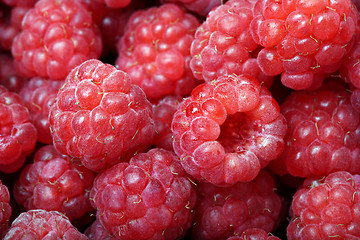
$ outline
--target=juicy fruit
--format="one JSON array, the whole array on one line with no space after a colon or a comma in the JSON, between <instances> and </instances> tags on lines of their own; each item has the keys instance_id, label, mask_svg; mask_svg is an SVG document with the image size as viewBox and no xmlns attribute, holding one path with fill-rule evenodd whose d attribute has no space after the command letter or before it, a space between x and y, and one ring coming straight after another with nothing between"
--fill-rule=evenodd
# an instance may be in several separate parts
<instances>
[{"instance_id":1,"label":"juicy fruit","mask_svg":"<svg viewBox=\"0 0 360 240\"><path fill-rule=\"evenodd\" d=\"M0 181L0 207L1 205L0 212L0 238L2 239L4 236L9 227L10 218L12 211L12 209L9 203L10 203L10 193L6 185L3 184L1 180Z\"/></svg>"}]
</instances>

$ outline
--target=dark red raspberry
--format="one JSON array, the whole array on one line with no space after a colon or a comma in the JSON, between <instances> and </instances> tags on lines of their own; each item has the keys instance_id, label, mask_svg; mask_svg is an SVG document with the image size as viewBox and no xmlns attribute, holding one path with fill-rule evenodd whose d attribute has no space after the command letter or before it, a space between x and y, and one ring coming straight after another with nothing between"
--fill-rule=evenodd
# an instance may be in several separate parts
<instances>
[{"instance_id":1,"label":"dark red raspberry","mask_svg":"<svg viewBox=\"0 0 360 240\"><path fill-rule=\"evenodd\" d=\"M118 50L119 56L116 62L118 68L128 73L135 84L141 87L149 98L157 99L170 94L185 95L189 94L196 83L189 67L190 55L190 46L193 40L195 31L199 24L198 19L175 4L165 4L158 7L152 7L146 10L139 10L132 14L128 22L124 35L120 40L118 44Z\"/></svg>"},{"instance_id":2,"label":"dark red raspberry","mask_svg":"<svg viewBox=\"0 0 360 240\"><path fill-rule=\"evenodd\" d=\"M79 64L88 59L99 57L102 49L102 42L100 34L96 26L93 22L90 14L80 1L64 0L39 0L33 8L26 13L22 23L22 30L16 37L13 42L12 49L12 53L15 59L17 70L23 75L27 77L42 76L57 80L63 80L72 69Z\"/></svg>"},{"instance_id":3,"label":"dark red raspberry","mask_svg":"<svg viewBox=\"0 0 360 240\"><path fill-rule=\"evenodd\" d=\"M189 174L198 179L219 185L224 184L233 184L239 181L249 181L255 178L260 170L266 166L270 161L276 158L282 153L284 146L283 138L287 128L285 119L280 113L280 108L268 90L260 85L256 79L247 75L231 76L220 77L215 81L200 85L193 90L190 97L183 101L174 115L172 123L172 129L174 137L173 145L175 153L181 158L181 164Z\"/></svg>"},{"instance_id":4,"label":"dark red raspberry","mask_svg":"<svg viewBox=\"0 0 360 240\"><path fill-rule=\"evenodd\" d=\"M96 172L122 161L129 160L128 156L139 151L143 151L152 141L155 134L155 129L152 117L152 106L141 89L132 83L129 77L125 72L118 70L113 65L105 64L98 60L88 60L72 70L66 79L64 85L59 91L55 102L50 109L49 121L55 147L61 153L75 158L79 158L84 166Z\"/></svg>"},{"instance_id":5,"label":"dark red raspberry","mask_svg":"<svg viewBox=\"0 0 360 240\"><path fill-rule=\"evenodd\" d=\"M39 0L0 0L3 2L8 5L13 6L22 6L31 7L35 5L35 3Z\"/></svg>"},{"instance_id":6,"label":"dark red raspberry","mask_svg":"<svg viewBox=\"0 0 360 240\"><path fill-rule=\"evenodd\" d=\"M227 240L279 240L281 239L268 233L262 229L258 228L251 228L241 232L243 233L239 236L233 236L228 238Z\"/></svg>"},{"instance_id":7,"label":"dark red raspberry","mask_svg":"<svg viewBox=\"0 0 360 240\"><path fill-rule=\"evenodd\" d=\"M70 158L60 154L56 150L52 145L47 145L40 148L35 154L33 159L33 163L26 165L19 178L15 183L14 190L14 197L18 204L24 207L26 211L34 209L54 210L63 213L71 220L81 217L93 209L89 200L89 194L95 174Z\"/></svg>"},{"instance_id":8,"label":"dark red raspberry","mask_svg":"<svg viewBox=\"0 0 360 240\"><path fill-rule=\"evenodd\" d=\"M231 0L212 10L209 14L206 19L196 31L195 38L191 46L191 58L190 66L196 78L203 79L207 82L212 81L221 76L235 74L248 74L257 78L260 82L264 82L268 88L272 82L272 77L266 76L260 69L256 59L256 55L258 46L252 38L249 28L250 23L253 18L253 14L254 0Z\"/></svg>"},{"instance_id":9,"label":"dark red raspberry","mask_svg":"<svg viewBox=\"0 0 360 240\"><path fill-rule=\"evenodd\" d=\"M187 9L202 16L206 17L209 12L216 7L222 4L223 4L224 1L222 0L162 0L162 2L180 3Z\"/></svg>"},{"instance_id":10,"label":"dark red raspberry","mask_svg":"<svg viewBox=\"0 0 360 240\"><path fill-rule=\"evenodd\" d=\"M104 2L108 7L113 8L123 8L127 6L131 3L131 0L94 0L100 2Z\"/></svg>"},{"instance_id":11,"label":"dark red raspberry","mask_svg":"<svg viewBox=\"0 0 360 240\"><path fill-rule=\"evenodd\" d=\"M319 178L314 177L306 179L302 186L298 189L293 198L290 210L292 218L287 229L287 236L289 240L306 239L360 239L360 198L359 194L360 186L360 175L353 175L344 171L340 171L332 173L325 177Z\"/></svg>"},{"instance_id":12,"label":"dark red raspberry","mask_svg":"<svg viewBox=\"0 0 360 240\"><path fill-rule=\"evenodd\" d=\"M289 173L294 176L307 177L318 175L328 174L332 172L342 170L357 174L360 170L360 162L358 161L360 156L360 120L359 113L352 107L350 99L351 94L343 87L336 85L329 87L325 84L322 88L316 91L296 91L291 94L281 106L281 112L286 118L288 125L288 131L285 137L286 147L282 155L270 164L272 169L279 174L284 174Z\"/></svg>"},{"instance_id":13,"label":"dark red raspberry","mask_svg":"<svg viewBox=\"0 0 360 240\"><path fill-rule=\"evenodd\" d=\"M53 143L52 138L50 131L50 126L48 117L51 105L53 104L57 95L58 90L64 85L64 81L56 81L50 80L40 77L34 77L28 82L24 85L20 92L20 95L29 110L30 114L30 120L36 128L38 133L38 141L42 143L49 144Z\"/></svg>"},{"instance_id":14,"label":"dark red raspberry","mask_svg":"<svg viewBox=\"0 0 360 240\"><path fill-rule=\"evenodd\" d=\"M0 55L0 84L7 88L10 91L14 92L19 93L24 84L28 81L27 79L19 75L14 66L13 59L13 58L10 54L4 53Z\"/></svg>"},{"instance_id":15,"label":"dark red raspberry","mask_svg":"<svg viewBox=\"0 0 360 240\"><path fill-rule=\"evenodd\" d=\"M254 12L256 14L250 25L251 32L255 41L265 48L260 51L257 58L260 68L267 74L273 76L282 73L281 80L284 85L295 90L306 89L312 86L312 83L320 81L317 76L318 72L323 73L331 73L337 70L340 65L342 59L350 48L355 31L358 12L350 0L335 1L319 0L298 0L294 1L284 0L280 1L272 0L258 0Z\"/></svg>"},{"instance_id":16,"label":"dark red raspberry","mask_svg":"<svg viewBox=\"0 0 360 240\"><path fill-rule=\"evenodd\" d=\"M241 235L244 230L251 228L260 228L267 232L275 230L280 220L280 214L282 207L282 203L280 197L274 192L275 182L273 177L265 171L261 171L255 179L249 182L243 183L237 183L230 187L217 187L208 183L200 182L197 189L198 199L195 209L195 222L193 226L193 235L194 239L211 240L215 240L226 239L231 236L236 235Z\"/></svg>"},{"instance_id":17,"label":"dark red raspberry","mask_svg":"<svg viewBox=\"0 0 360 240\"><path fill-rule=\"evenodd\" d=\"M163 149L155 148L146 153L142 153L135 156L131 159L129 163L120 163L101 173L97 176L90 194L93 201L94 206L97 210L97 218L105 229L118 239L178 239L185 235L186 231L192 225L192 210L195 204L196 198L196 194L191 181L186 173L179 163L179 159L172 153Z\"/></svg>"},{"instance_id":18,"label":"dark red raspberry","mask_svg":"<svg viewBox=\"0 0 360 240\"><path fill-rule=\"evenodd\" d=\"M29 120L29 112L21 98L18 94L8 91L7 89L0 85L0 171L7 173L15 172L23 165L26 156L32 152L35 146L37 137L37 132L35 127Z\"/></svg>"},{"instance_id":19,"label":"dark red raspberry","mask_svg":"<svg viewBox=\"0 0 360 240\"><path fill-rule=\"evenodd\" d=\"M12 209L9 203L10 203L10 194L8 189L7 186L4 185L0 179L0 239L2 239L5 235L9 227L9 221L12 211Z\"/></svg>"},{"instance_id":20,"label":"dark red raspberry","mask_svg":"<svg viewBox=\"0 0 360 240\"><path fill-rule=\"evenodd\" d=\"M96 220L85 230L85 234L89 239L90 240L115 240L116 238L111 235L101 224L100 221Z\"/></svg>"},{"instance_id":21,"label":"dark red raspberry","mask_svg":"<svg viewBox=\"0 0 360 240\"><path fill-rule=\"evenodd\" d=\"M14 220L8 233L5 235L4 240L36 239L38 240L59 239L68 239L87 240L88 238L83 234L78 231L71 223L68 218L58 212L54 211L49 211L43 210L37 209L39 210L32 210L22 213Z\"/></svg>"}]
</instances>

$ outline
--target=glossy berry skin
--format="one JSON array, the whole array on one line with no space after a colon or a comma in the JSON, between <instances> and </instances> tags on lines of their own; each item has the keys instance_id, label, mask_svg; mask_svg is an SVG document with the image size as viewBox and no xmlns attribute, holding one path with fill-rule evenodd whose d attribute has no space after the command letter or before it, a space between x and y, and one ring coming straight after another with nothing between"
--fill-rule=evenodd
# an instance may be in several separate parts
<instances>
[{"instance_id":1,"label":"glossy berry skin","mask_svg":"<svg viewBox=\"0 0 360 240\"><path fill-rule=\"evenodd\" d=\"M357 17L358 13L351 0L334 1L318 0L305 1L303 0L287 1L259 0L256 4L254 12L255 14L250 26L251 33L255 41L265 48L259 52L257 58L260 68L267 74L273 76L281 74L281 80L284 85L295 90L301 90L310 88L313 84L320 85L316 82L324 80L322 77L317 76L319 72L324 73L331 73L336 71L339 67L344 56L351 47L357 23Z\"/></svg>"},{"instance_id":2,"label":"glossy berry skin","mask_svg":"<svg viewBox=\"0 0 360 240\"><path fill-rule=\"evenodd\" d=\"M37 137L37 131L33 124L29 121L29 112L21 98L18 94L9 91L1 85L0 88L0 163L0 171L7 173L11 173L17 171L23 165L26 156L32 152L35 146Z\"/></svg>"},{"instance_id":3,"label":"glossy berry skin","mask_svg":"<svg viewBox=\"0 0 360 240\"><path fill-rule=\"evenodd\" d=\"M78 231L71 223L68 218L58 212L54 211L48 211L39 209L37 210L32 210L22 213L14 220L8 233L5 235L4 240L36 239L42 240L43 239L70 239L87 240L88 238L83 234Z\"/></svg>"},{"instance_id":4,"label":"glossy berry skin","mask_svg":"<svg viewBox=\"0 0 360 240\"><path fill-rule=\"evenodd\" d=\"M344 171L335 172L323 177L314 177L306 179L302 186L298 189L293 198L290 209L290 213L292 217L290 223L287 228L287 236L289 240L322 239L358 239L360 235L359 231L360 227L360 215L359 211L360 199L358 194L360 186L360 176L351 174Z\"/></svg>"},{"instance_id":5,"label":"glossy berry skin","mask_svg":"<svg viewBox=\"0 0 360 240\"><path fill-rule=\"evenodd\" d=\"M208 183L200 182L197 189L198 197L197 205L195 207L195 222L192 229L193 239L212 240L217 240L226 239L234 235L241 235L246 230L250 228L259 228L267 232L275 230L280 220L280 215L282 204L280 197L274 191L275 182L273 177L263 170L255 179L249 182L237 183L230 187L217 187Z\"/></svg>"},{"instance_id":6,"label":"glossy berry skin","mask_svg":"<svg viewBox=\"0 0 360 240\"><path fill-rule=\"evenodd\" d=\"M243 233L239 236L233 236L226 239L228 240L279 240L281 239L277 237L269 234L265 231L263 229L257 228L250 228L246 230L242 232Z\"/></svg>"},{"instance_id":7,"label":"glossy berry skin","mask_svg":"<svg viewBox=\"0 0 360 240\"><path fill-rule=\"evenodd\" d=\"M15 59L15 65L20 73L26 77L32 77L36 76L47 77L56 80L64 80L67 75L73 68L87 59L98 58L102 50L102 45L101 36L96 26L93 22L90 14L80 1L62 0L39 0L32 9L27 12L23 20L22 27L22 31L15 37L12 47L12 54Z\"/></svg>"},{"instance_id":8,"label":"glossy berry skin","mask_svg":"<svg viewBox=\"0 0 360 240\"><path fill-rule=\"evenodd\" d=\"M127 23L127 27L123 36L118 43L117 47L119 56L116 62L119 69L128 73L132 79L133 83L141 87L149 98L154 99L158 99L167 95L174 94L183 96L189 94L191 89L197 84L189 67L190 55L190 46L193 39L195 31L199 24L199 22L196 17L187 12L182 8L174 4L165 4L160 6L134 12Z\"/></svg>"},{"instance_id":9,"label":"glossy berry skin","mask_svg":"<svg viewBox=\"0 0 360 240\"><path fill-rule=\"evenodd\" d=\"M280 113L280 108L268 90L260 85L256 79L248 75L231 76L223 76L210 83L201 84L192 91L191 96L183 101L174 115L172 123L172 130L174 137L173 145L175 153L181 158L181 164L189 174L199 180L219 185L230 185L240 181L249 181L255 178L260 170L281 154L284 148L283 138L287 129L285 118Z\"/></svg>"},{"instance_id":10,"label":"glossy berry skin","mask_svg":"<svg viewBox=\"0 0 360 240\"><path fill-rule=\"evenodd\" d=\"M11 214L12 213L12 209L9 203L10 203L10 193L6 185L3 184L1 180L0 181L0 207L1 205L0 212L0 238L2 239L4 236L9 227Z\"/></svg>"},{"instance_id":11,"label":"glossy berry skin","mask_svg":"<svg viewBox=\"0 0 360 240\"><path fill-rule=\"evenodd\" d=\"M24 207L26 211L34 209L54 210L64 214L71 220L82 217L86 213L93 210L89 200L89 194L95 174L77 162L57 152L53 145L47 145L40 148L35 154L33 159L33 163L26 165L15 184L14 189L14 197L17 203Z\"/></svg>"},{"instance_id":12,"label":"glossy berry skin","mask_svg":"<svg viewBox=\"0 0 360 240\"><path fill-rule=\"evenodd\" d=\"M359 63L360 53L360 33L357 33L355 37L354 44L350 52L345 56L343 61L342 62L339 72L340 72L342 78L347 82L348 82L354 86L359 89L360 87L360 67Z\"/></svg>"},{"instance_id":13,"label":"glossy berry skin","mask_svg":"<svg viewBox=\"0 0 360 240\"><path fill-rule=\"evenodd\" d=\"M191 181L186 173L179 163L179 159L171 152L160 148L155 148L145 153L138 154L131 159L129 163L120 163L101 173L96 177L91 193L92 202L97 211L97 218L105 229L109 231L116 239L179 239L184 236L187 230L192 225L192 210L195 204L196 198L196 194Z\"/></svg>"},{"instance_id":14,"label":"glossy berry skin","mask_svg":"<svg viewBox=\"0 0 360 240\"><path fill-rule=\"evenodd\" d=\"M50 109L49 119L54 145L60 153L75 158L79 158L84 166L94 171L98 171L130 158L131 154L144 150L151 142L155 133L154 123L152 117L152 106L141 89L132 83L129 77L125 72L118 70L113 66L94 59L86 61L72 70L66 79L64 85L59 91L55 102Z\"/></svg>"},{"instance_id":15,"label":"glossy berry skin","mask_svg":"<svg viewBox=\"0 0 360 240\"><path fill-rule=\"evenodd\" d=\"M285 137L286 147L282 155L270 164L272 169L279 174L284 174L289 173L294 176L303 177L307 177L319 175L325 175L335 171L343 170L352 173L356 173L360 171L360 165L358 160L360 155L360 146L358 140L360 136L360 119L359 114L351 104L351 94L346 89L339 86L335 89L324 84L322 88L316 91L295 91L289 96L281 106L281 112L286 118L288 125L288 131Z\"/></svg>"},{"instance_id":16,"label":"glossy berry skin","mask_svg":"<svg viewBox=\"0 0 360 240\"><path fill-rule=\"evenodd\" d=\"M42 77L34 77L24 84L19 94L22 98L28 109L30 113L30 120L36 128L38 133L38 141L45 144L50 144L53 142L52 137L50 131L50 126L48 117L51 105L53 104L57 95L58 90L64 85L64 81L55 81L50 79L46 79Z\"/></svg>"},{"instance_id":17,"label":"glossy berry skin","mask_svg":"<svg viewBox=\"0 0 360 240\"><path fill-rule=\"evenodd\" d=\"M195 38L191 46L191 54L192 58L190 62L191 69L197 79L203 79L207 82L212 81L221 76L235 74L250 74L268 87L271 85L273 78L265 75L259 67L256 58L256 54L258 51L258 45L253 39L249 29L251 20L253 19L253 14L254 0L231 0L212 10L208 15L206 19L197 30L195 34Z\"/></svg>"}]
</instances>

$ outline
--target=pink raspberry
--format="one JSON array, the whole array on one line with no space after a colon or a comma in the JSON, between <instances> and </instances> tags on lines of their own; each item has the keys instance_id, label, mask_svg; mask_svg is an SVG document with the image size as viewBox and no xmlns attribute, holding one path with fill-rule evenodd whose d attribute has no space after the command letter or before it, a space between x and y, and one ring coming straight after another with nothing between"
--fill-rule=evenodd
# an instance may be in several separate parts
<instances>
[{"instance_id":1,"label":"pink raspberry","mask_svg":"<svg viewBox=\"0 0 360 240\"><path fill-rule=\"evenodd\" d=\"M360 118L358 112L352 107L350 99L351 95L346 89L338 85L332 87L325 84L322 88L316 91L296 91L291 94L281 106L281 112L286 118L288 125L288 131L285 137L286 147L282 155L270 164L272 169L279 174L284 174L289 173L294 176L305 177L320 175L325 175L335 171L343 170L352 173L356 173L360 171L360 165L359 161L360 153Z\"/></svg>"},{"instance_id":2,"label":"pink raspberry","mask_svg":"<svg viewBox=\"0 0 360 240\"><path fill-rule=\"evenodd\" d=\"M40 77L35 77L25 84L19 93L30 112L30 120L36 128L38 133L38 141L42 143L48 144L52 144L52 137L50 131L50 126L48 117L51 105L53 104L57 95L58 90L64 85L64 81L55 81L47 79Z\"/></svg>"},{"instance_id":3,"label":"pink raspberry","mask_svg":"<svg viewBox=\"0 0 360 240\"><path fill-rule=\"evenodd\" d=\"M237 183L230 187L217 187L209 183L200 182L197 189L198 197L197 205L195 207L195 222L193 226L193 235L194 239L211 240L215 240L226 239L231 236L236 235L241 235L246 229L253 228L260 228L267 232L275 230L280 220L280 215L282 204L280 197L274 192L275 182L273 177L265 171L261 171L255 179L249 182Z\"/></svg>"},{"instance_id":4,"label":"pink raspberry","mask_svg":"<svg viewBox=\"0 0 360 240\"><path fill-rule=\"evenodd\" d=\"M90 14L80 1L64 0L39 0L35 6L26 13L22 23L22 30L16 37L13 42L12 51L17 69L21 74L27 77L32 77L37 76L48 77L55 80L63 80L71 70L73 68L87 59L98 58L102 50L102 43L100 33L93 22Z\"/></svg>"},{"instance_id":5,"label":"pink raspberry","mask_svg":"<svg viewBox=\"0 0 360 240\"><path fill-rule=\"evenodd\" d=\"M4 53L0 55L0 84L7 88L10 91L17 93L19 93L21 89L25 83L28 79L25 78L20 75L19 74L16 70L14 66L13 58L10 54Z\"/></svg>"},{"instance_id":6,"label":"pink raspberry","mask_svg":"<svg viewBox=\"0 0 360 240\"><path fill-rule=\"evenodd\" d=\"M173 145L175 153L181 158L181 164L189 174L197 179L219 185L226 185L233 184L239 181L249 181L255 178L260 170L281 154L284 148L283 138L287 129L285 118L280 113L280 108L268 90L260 85L256 79L247 75L231 76L220 77L215 81L200 85L193 90L190 97L183 101L174 115L172 123L172 129L174 137Z\"/></svg>"},{"instance_id":7,"label":"pink raspberry","mask_svg":"<svg viewBox=\"0 0 360 240\"><path fill-rule=\"evenodd\" d=\"M4 240L36 239L40 240L44 239L68 239L87 240L88 238L83 234L78 231L71 223L68 218L58 212L54 211L49 211L43 210L37 209L39 210L32 210L22 213L14 220L8 233L5 235Z\"/></svg>"},{"instance_id":8,"label":"pink raspberry","mask_svg":"<svg viewBox=\"0 0 360 240\"><path fill-rule=\"evenodd\" d=\"M96 220L85 230L85 234L89 239L90 240L115 240L116 238L109 233L101 224L100 221Z\"/></svg>"},{"instance_id":9,"label":"pink raspberry","mask_svg":"<svg viewBox=\"0 0 360 240\"><path fill-rule=\"evenodd\" d=\"M224 1L222 0L162 0L162 2L180 3L187 9L202 16L206 17L209 12L216 7L222 4L223 4Z\"/></svg>"},{"instance_id":10,"label":"pink raspberry","mask_svg":"<svg viewBox=\"0 0 360 240\"><path fill-rule=\"evenodd\" d=\"M36 129L29 119L29 112L21 98L18 94L8 91L7 89L0 85L0 171L7 173L11 173L16 171L21 168L25 160L25 157L31 153L36 145L37 133Z\"/></svg>"},{"instance_id":11,"label":"pink raspberry","mask_svg":"<svg viewBox=\"0 0 360 240\"><path fill-rule=\"evenodd\" d=\"M9 221L12 211L12 209L9 203L10 203L10 194L8 189L7 186L4 185L0 179L0 239L2 239L5 235L9 227Z\"/></svg>"},{"instance_id":12,"label":"pink raspberry","mask_svg":"<svg viewBox=\"0 0 360 240\"><path fill-rule=\"evenodd\" d=\"M187 230L192 225L192 210L195 204L196 198L196 194L191 181L186 173L179 163L179 159L172 153L163 149L155 148L146 153L142 153L135 156L131 159L129 163L120 163L101 173L97 176L90 194L94 206L97 210L97 218L105 229L118 239L179 239L184 236Z\"/></svg>"},{"instance_id":13,"label":"pink raspberry","mask_svg":"<svg viewBox=\"0 0 360 240\"><path fill-rule=\"evenodd\" d=\"M293 198L290 211L292 217L290 223L287 228L287 236L289 240L304 239L360 239L360 199L359 195L360 185L360 176L351 174L344 171L335 172L323 177L314 177L306 179L302 186L298 189Z\"/></svg>"},{"instance_id":14,"label":"pink raspberry","mask_svg":"<svg viewBox=\"0 0 360 240\"><path fill-rule=\"evenodd\" d=\"M18 204L24 207L26 211L33 209L37 209L52 210L60 212L64 214L71 220L78 218L93 210L89 200L89 194L95 174L78 163L67 157L58 153L52 145L47 145L40 148L35 154L33 159L33 163L26 165L17 181L15 182L14 191L14 197Z\"/></svg>"},{"instance_id":15,"label":"pink raspberry","mask_svg":"<svg viewBox=\"0 0 360 240\"><path fill-rule=\"evenodd\" d=\"M275 236L271 235L270 235L265 231L263 229L257 228L250 228L246 230L242 232L243 233L239 236L233 236L226 239L228 240L279 240L281 239Z\"/></svg>"},{"instance_id":16,"label":"pink raspberry","mask_svg":"<svg viewBox=\"0 0 360 240\"><path fill-rule=\"evenodd\" d=\"M260 69L256 59L256 55L258 46L252 38L249 28L251 20L253 19L253 14L254 0L231 0L212 10L209 14L206 19L197 30L195 34L195 38L191 46L191 54L192 58L190 62L191 69L197 79L203 79L207 82L212 81L221 76L236 74L248 74L257 78L260 82L264 82L268 88L272 82L272 77L266 76Z\"/></svg>"},{"instance_id":17,"label":"pink raspberry","mask_svg":"<svg viewBox=\"0 0 360 240\"><path fill-rule=\"evenodd\" d=\"M56 100L50 110L49 119L54 145L59 152L74 158L79 158L84 166L95 171L99 171L126 159L136 152L145 150L152 141L155 131L154 123L152 117L152 106L141 89L132 83L128 75L113 66L94 59L86 61L72 70L66 79L63 87L59 90Z\"/></svg>"},{"instance_id":18,"label":"pink raspberry","mask_svg":"<svg viewBox=\"0 0 360 240\"><path fill-rule=\"evenodd\" d=\"M352 41L357 23L357 18L358 12L350 0L337 1L317 0L276 1L270 0L258 0L254 10L255 16L250 25L250 30L255 41L265 48L259 52L257 59L260 67L265 74L273 76L281 73L281 80L284 85L295 90L306 89L312 86L314 82L319 86L317 73L331 73L336 71L339 67L342 59L352 46Z\"/></svg>"},{"instance_id":19,"label":"pink raspberry","mask_svg":"<svg viewBox=\"0 0 360 240\"><path fill-rule=\"evenodd\" d=\"M118 43L118 50L119 56L116 62L118 68L128 73L135 84L141 87L149 98L157 99L167 95L174 94L183 96L189 94L196 83L189 67L190 55L190 46L193 40L195 31L199 24L199 22L196 17L188 13L182 8L174 4L165 4L158 7L152 7L146 10L139 10L132 14L128 22L124 35Z\"/></svg>"}]
</instances>

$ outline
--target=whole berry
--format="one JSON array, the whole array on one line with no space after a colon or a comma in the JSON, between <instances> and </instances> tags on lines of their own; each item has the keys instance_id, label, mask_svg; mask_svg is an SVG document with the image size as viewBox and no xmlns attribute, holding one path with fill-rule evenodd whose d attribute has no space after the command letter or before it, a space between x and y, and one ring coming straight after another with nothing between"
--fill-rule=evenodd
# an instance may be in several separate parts
<instances>
[{"instance_id":1,"label":"whole berry","mask_svg":"<svg viewBox=\"0 0 360 240\"><path fill-rule=\"evenodd\" d=\"M360 176L351 174L344 171L335 172L323 177L314 177L306 179L302 186L298 189L293 198L290 210L291 220L287 228L287 236L289 240L322 239L356 239L360 238L360 215L359 211L360 201L359 193L360 187Z\"/></svg>"},{"instance_id":2,"label":"whole berry","mask_svg":"<svg viewBox=\"0 0 360 240\"><path fill-rule=\"evenodd\" d=\"M63 213L71 220L82 217L86 213L93 210L89 200L89 194L95 174L70 158L60 154L56 150L52 145L47 145L40 148L35 154L33 159L33 163L26 165L15 184L14 189L14 197L17 203L24 207L26 211L34 209L54 210Z\"/></svg>"},{"instance_id":3,"label":"whole berry","mask_svg":"<svg viewBox=\"0 0 360 240\"><path fill-rule=\"evenodd\" d=\"M58 91L57 98L50 110L49 119L54 145L59 152L74 158L79 158L84 166L94 171L98 171L130 158L131 154L144 150L151 142L155 133L154 123L152 117L152 106L141 89L132 83L129 77L125 72L118 70L113 66L94 59L86 61L72 70L65 80L64 86Z\"/></svg>"},{"instance_id":4,"label":"whole berry","mask_svg":"<svg viewBox=\"0 0 360 240\"><path fill-rule=\"evenodd\" d=\"M274 192L275 182L273 177L263 170L254 180L247 182L237 183L229 187L217 187L209 183L199 182L197 189L198 199L194 211L195 216L193 228L193 239L216 240L226 239L234 235L241 235L246 230L250 228L259 228L267 232L275 230L280 220L280 214L282 207L282 203L280 197Z\"/></svg>"},{"instance_id":5,"label":"whole berry","mask_svg":"<svg viewBox=\"0 0 360 240\"><path fill-rule=\"evenodd\" d=\"M163 149L155 148L146 153L142 153L138 154L131 159L129 163L120 163L102 172L96 177L91 193L92 202L97 211L97 218L105 229L118 239L178 239L183 237L192 224L192 210L195 204L196 198L196 194L191 181L186 173L179 163L179 159L171 152Z\"/></svg>"},{"instance_id":6,"label":"whole berry","mask_svg":"<svg viewBox=\"0 0 360 240\"><path fill-rule=\"evenodd\" d=\"M0 238L2 239L4 236L9 227L10 219L12 211L12 209L9 203L10 203L10 194L8 189L6 185L3 184L1 180L0 181L0 227Z\"/></svg>"},{"instance_id":7,"label":"whole berry","mask_svg":"<svg viewBox=\"0 0 360 240\"><path fill-rule=\"evenodd\" d=\"M287 130L286 121L280 112L280 108L270 93L265 87L261 87L258 80L248 75L230 76L221 77L210 83L205 83L198 86L192 91L191 96L182 102L175 113L172 121L173 143L174 151L181 159L181 164L189 174L199 180L219 185L230 185L240 181L249 181L255 178L260 170L281 154L284 148L284 142L283 138Z\"/></svg>"},{"instance_id":8,"label":"whole berry","mask_svg":"<svg viewBox=\"0 0 360 240\"><path fill-rule=\"evenodd\" d=\"M80 1L62 0L39 0L32 9L27 12L22 23L22 30L15 38L12 45L12 54L15 59L15 65L17 69L23 76L30 77L38 76L50 78L56 80L63 80L71 70L73 68L87 59L98 58L102 50L102 43L100 33L93 22L90 14Z\"/></svg>"},{"instance_id":9,"label":"whole berry","mask_svg":"<svg viewBox=\"0 0 360 240\"><path fill-rule=\"evenodd\" d=\"M133 13L128 22L123 36L118 43L118 52L119 56L116 62L119 69L128 73L135 84L141 87L149 98L156 99L163 97L170 94L185 95L189 94L196 83L189 67L190 55L190 46L193 40L195 31L200 22L195 17L177 5L173 4L164 4L158 7L154 7L144 10L139 10Z\"/></svg>"}]
</instances>

